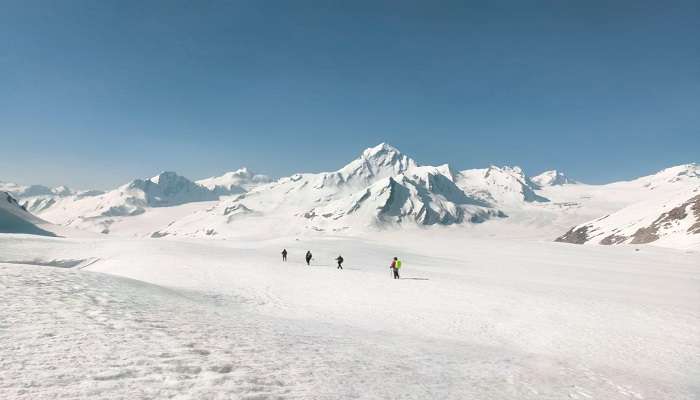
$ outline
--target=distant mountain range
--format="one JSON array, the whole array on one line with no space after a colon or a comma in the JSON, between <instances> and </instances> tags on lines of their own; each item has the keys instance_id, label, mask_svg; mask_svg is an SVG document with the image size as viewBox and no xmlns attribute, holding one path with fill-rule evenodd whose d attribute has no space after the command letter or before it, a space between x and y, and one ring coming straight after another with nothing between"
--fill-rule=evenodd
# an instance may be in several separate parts
<instances>
[{"instance_id":1,"label":"distant mountain range","mask_svg":"<svg viewBox=\"0 0 700 400\"><path fill-rule=\"evenodd\" d=\"M75 191L65 187L50 188L39 185L25 186L0 182L0 191L6 192L29 212L55 224L101 233L147 235L154 237L174 236L222 238L273 234L332 233L360 234L367 229L380 230L434 226L475 226L486 222L485 226L523 227L534 230L570 223L575 226L565 233L563 226L555 240L573 243L655 243L672 247L694 246L696 239L700 245L700 208L697 198L700 187L700 169L697 164L676 166L646 177L604 185L587 185L572 180L560 171L552 170L530 177L521 168L505 166L458 171L446 164L438 166L423 166L391 145L383 143L363 151L356 159L336 171L319 173L301 173L275 180L244 168L215 177L192 181L173 172L165 172L148 179L137 179L110 191Z\"/></svg>"}]
</instances>

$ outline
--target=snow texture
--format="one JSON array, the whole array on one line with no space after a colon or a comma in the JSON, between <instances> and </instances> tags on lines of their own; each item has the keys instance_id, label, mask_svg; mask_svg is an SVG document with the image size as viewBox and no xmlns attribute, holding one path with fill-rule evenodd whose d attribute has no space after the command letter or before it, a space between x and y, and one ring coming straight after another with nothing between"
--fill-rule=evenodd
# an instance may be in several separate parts
<instances>
[{"instance_id":1,"label":"snow texture","mask_svg":"<svg viewBox=\"0 0 700 400\"><path fill-rule=\"evenodd\" d=\"M117 398L442 399L695 399L700 393L697 379L700 329L699 254L647 247L638 253L627 247L579 246L534 241L474 239L452 232L426 234L404 231L398 239L395 233L381 232L358 239L349 238L210 241L154 239L67 239L5 234L0 242L0 399L113 399ZM403 258L402 280L392 280L387 265L394 254ZM341 251L346 261L344 271L334 269L333 260ZM315 252L311 268L301 258L308 248ZM278 253L283 246L289 250L289 261L283 264Z\"/></svg>"}]
</instances>

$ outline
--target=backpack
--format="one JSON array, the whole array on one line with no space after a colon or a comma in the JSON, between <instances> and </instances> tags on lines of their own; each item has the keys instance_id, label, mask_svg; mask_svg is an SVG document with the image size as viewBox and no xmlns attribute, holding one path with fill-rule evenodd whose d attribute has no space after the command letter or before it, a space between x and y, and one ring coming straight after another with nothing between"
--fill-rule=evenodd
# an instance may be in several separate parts
<instances>
[{"instance_id":1,"label":"backpack","mask_svg":"<svg viewBox=\"0 0 700 400\"><path fill-rule=\"evenodd\" d=\"M400 269L402 264L400 260L397 260L396 263L395 269L396 267L396 269Z\"/></svg>"}]
</instances>

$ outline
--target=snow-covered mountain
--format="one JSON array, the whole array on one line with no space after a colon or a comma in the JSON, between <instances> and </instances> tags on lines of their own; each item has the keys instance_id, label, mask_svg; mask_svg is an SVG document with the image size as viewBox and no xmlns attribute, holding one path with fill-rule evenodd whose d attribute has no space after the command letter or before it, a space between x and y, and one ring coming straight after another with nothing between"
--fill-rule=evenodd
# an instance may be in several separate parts
<instances>
[{"instance_id":1,"label":"snow-covered mountain","mask_svg":"<svg viewBox=\"0 0 700 400\"><path fill-rule=\"evenodd\" d=\"M611 244L628 243L632 244L651 243L662 246L685 248L690 242L700 246L700 235L696 229L690 229L695 223L696 214L690 211L695 198L700 192L700 167L696 164L686 164L668 168L654 174L627 181L617 182L605 185L573 185L570 193L577 193L583 202L598 204L617 205L617 207L608 207L607 212L602 212L593 219L579 223L556 240L565 242L576 243ZM556 196L568 192L562 188L550 188L548 194Z\"/></svg>"},{"instance_id":2,"label":"snow-covered mountain","mask_svg":"<svg viewBox=\"0 0 700 400\"><path fill-rule=\"evenodd\" d=\"M491 204L509 208L521 206L523 203L542 202L547 202L550 200L534 192L538 187L531 181L519 167L502 167L492 166L485 169L475 169L460 171L456 179L456 184L466 192Z\"/></svg>"},{"instance_id":3,"label":"snow-covered mountain","mask_svg":"<svg viewBox=\"0 0 700 400\"><path fill-rule=\"evenodd\" d=\"M10 193L4 191L0 193L0 233L17 233L32 234L48 236L55 236L54 233L46 229L49 224L28 212Z\"/></svg>"},{"instance_id":4,"label":"snow-covered mountain","mask_svg":"<svg viewBox=\"0 0 700 400\"><path fill-rule=\"evenodd\" d=\"M104 192L99 190L83 190L85 191L53 192L55 194L45 195L41 195L25 197L20 198L22 204L30 213L39 214L61 202L67 203L87 197L92 197L104 194Z\"/></svg>"},{"instance_id":5,"label":"snow-covered mountain","mask_svg":"<svg viewBox=\"0 0 700 400\"><path fill-rule=\"evenodd\" d=\"M149 207L166 207L195 202L216 200L223 195L243 193L254 187L272 181L268 176L252 173L246 167L223 175L193 182L173 172L165 172L148 179L137 179L108 192L93 190L75 191L63 186L52 188L41 185L24 186L7 182L0 182L0 188L13 194L28 211L35 214L43 214L61 224L78 219L101 217L130 216L141 214Z\"/></svg>"},{"instance_id":6,"label":"snow-covered mountain","mask_svg":"<svg viewBox=\"0 0 700 400\"><path fill-rule=\"evenodd\" d=\"M186 178L174 172L166 171L156 176L146 180L137 179L122 187L120 193L125 194L137 200L142 207L160 207L177 205L192 202L205 201L209 201L218 199L218 195L213 191Z\"/></svg>"},{"instance_id":7,"label":"snow-covered mountain","mask_svg":"<svg viewBox=\"0 0 700 400\"><path fill-rule=\"evenodd\" d=\"M565 234L556 241L580 244L590 243L607 245L624 244L642 244L655 242L672 247L687 247L700 244L700 185L694 189L675 194L670 197L661 197L633 204L616 212L574 227Z\"/></svg>"},{"instance_id":8,"label":"snow-covered mountain","mask_svg":"<svg viewBox=\"0 0 700 400\"><path fill-rule=\"evenodd\" d=\"M4 191L12 194L26 210L33 214L41 213L64 199L70 199L68 202L85 197L97 196L105 192L97 190L87 190L77 191L65 186L59 186L51 188L43 185L28 185L26 186L8 182L0 182L0 191Z\"/></svg>"},{"instance_id":9,"label":"snow-covered mountain","mask_svg":"<svg viewBox=\"0 0 700 400\"><path fill-rule=\"evenodd\" d=\"M196 181L196 183L209 189L220 195L240 194L248 191L257 186L271 182L272 180L269 176L255 173L244 167L235 171L228 172L220 176L212 177Z\"/></svg>"},{"instance_id":10,"label":"snow-covered mountain","mask_svg":"<svg viewBox=\"0 0 700 400\"><path fill-rule=\"evenodd\" d=\"M397 175L386 177L375 181L367 187L348 196L329 201L319 207L314 207L304 215L311 220L353 221L360 223L370 221L375 224L399 224L406 221L411 221L423 225L432 225L436 224L447 225L465 222L482 222L491 217L504 216L500 211L490 208L488 204L476 198L468 196L454 183L447 167L421 167L415 166Z\"/></svg>"},{"instance_id":11,"label":"snow-covered mountain","mask_svg":"<svg viewBox=\"0 0 700 400\"><path fill-rule=\"evenodd\" d=\"M55 199L46 200L49 204L42 208L38 215L54 223L97 232L109 233L109 227L120 218L136 216L144 213L151 208L168 207L194 202L212 201L218 199L219 195L213 191L195 183L173 172L164 172L149 179L136 179L118 188L99 195L89 196L82 196L78 195ZM40 208L42 204L39 200L36 204L28 203L35 208Z\"/></svg>"},{"instance_id":12,"label":"snow-covered mountain","mask_svg":"<svg viewBox=\"0 0 700 400\"><path fill-rule=\"evenodd\" d=\"M76 193L66 186L60 186L52 188L42 185L21 185L9 182L0 182L0 191L8 192L17 199L40 196L68 196Z\"/></svg>"},{"instance_id":13,"label":"snow-covered mountain","mask_svg":"<svg viewBox=\"0 0 700 400\"><path fill-rule=\"evenodd\" d=\"M539 188L550 186L559 186L569 184L576 184L577 182L568 178L563 172L556 170L550 170L542 173L536 176L531 178L531 181Z\"/></svg>"},{"instance_id":14,"label":"snow-covered mountain","mask_svg":"<svg viewBox=\"0 0 700 400\"><path fill-rule=\"evenodd\" d=\"M488 222L470 230L471 234L492 237L514 237L553 240L574 227L573 231L601 217L645 201L649 210L656 210L654 204L666 206L669 198L700 186L700 167L696 164L679 165L642 178L602 185L589 185L573 181L560 171L552 170L531 178L519 167L496 167L458 171L447 165L423 166L391 145L383 143L365 150L355 159L336 171L317 173L300 173L274 181L245 168L195 182L171 172L166 172L149 179L138 179L106 193L92 191L78 192L65 188L48 188L40 185L24 186L5 183L1 186L29 196L20 198L20 202L27 210L52 223L97 232L134 236L163 235L233 237L296 234L307 232L351 232L358 235L368 229L406 228L412 226L472 225L478 222ZM621 222L619 226L606 227L599 230L623 231L631 223ZM656 240L654 244L674 247L673 240ZM657 219L662 210L648 218Z\"/></svg>"},{"instance_id":15,"label":"snow-covered mountain","mask_svg":"<svg viewBox=\"0 0 700 400\"><path fill-rule=\"evenodd\" d=\"M305 230L337 232L367 227L378 228L408 223L422 225L447 225L465 222L481 222L494 217L505 217L502 212L481 199L467 194L455 182L455 173L446 165L438 167L420 166L412 159L390 145L383 143L377 146L366 149L359 157L337 171L314 174L297 174L253 189L249 192L230 199L224 199L215 206L181 219L158 231L154 236L173 235L198 236L225 235L239 232L263 226L276 231Z\"/></svg>"},{"instance_id":16,"label":"snow-covered mountain","mask_svg":"<svg viewBox=\"0 0 700 400\"><path fill-rule=\"evenodd\" d=\"M700 165L696 163L690 163L664 169L654 174L638 178L631 181L615 183L618 185L638 186L642 187L648 191L663 191L686 185L696 185L700 183Z\"/></svg>"},{"instance_id":17,"label":"snow-covered mountain","mask_svg":"<svg viewBox=\"0 0 700 400\"><path fill-rule=\"evenodd\" d=\"M315 187L320 189L327 185L332 189L337 188L354 190L374 183L382 179L403 174L417 167L417 163L394 147L385 143L382 143L374 147L364 150L360 156L336 172L331 173L321 174L322 179Z\"/></svg>"}]
</instances>

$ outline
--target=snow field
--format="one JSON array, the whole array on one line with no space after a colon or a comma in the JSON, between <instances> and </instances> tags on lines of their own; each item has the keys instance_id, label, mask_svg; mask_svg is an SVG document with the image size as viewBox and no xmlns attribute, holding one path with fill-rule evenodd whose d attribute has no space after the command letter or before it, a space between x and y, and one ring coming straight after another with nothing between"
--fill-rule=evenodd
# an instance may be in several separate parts
<instances>
[{"instance_id":1,"label":"snow field","mask_svg":"<svg viewBox=\"0 0 700 400\"><path fill-rule=\"evenodd\" d=\"M67 398L80 398L91 389L91 397L202 398L453 398L533 399L586 398L624 399L635 398L695 399L699 394L697 373L700 369L700 325L699 254L648 247L595 247L511 240L498 242L445 235L383 234L359 238L283 238L266 241L194 241L105 239L99 240L43 238L7 234L0 242L0 261L49 262L64 259L99 259L80 271L38 266L2 266L3 291L2 326L5 359L0 386L10 398L48 398L61 385ZM395 254L404 260L401 281L391 280L387 263ZM48 368L15 368L16 358L56 368L54 377ZM311 268L303 265L302 256L310 248L316 257ZM69 369L82 354L94 355L79 368ZM342 253L346 270L336 271L333 259ZM284 246L290 251L289 262L283 264L279 253ZM95 271L136 279L150 284L100 274ZM41 336L51 329L59 336Z\"/></svg>"}]
</instances>

